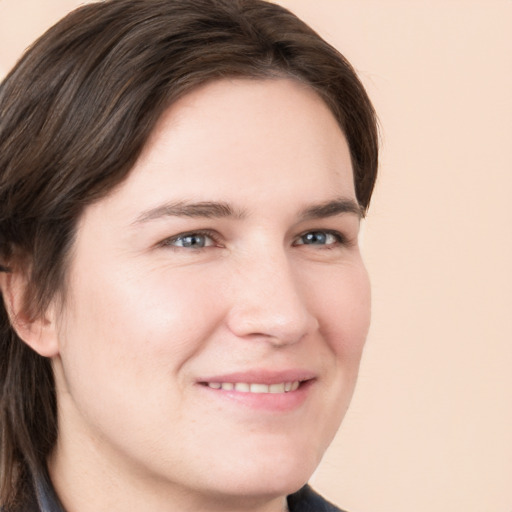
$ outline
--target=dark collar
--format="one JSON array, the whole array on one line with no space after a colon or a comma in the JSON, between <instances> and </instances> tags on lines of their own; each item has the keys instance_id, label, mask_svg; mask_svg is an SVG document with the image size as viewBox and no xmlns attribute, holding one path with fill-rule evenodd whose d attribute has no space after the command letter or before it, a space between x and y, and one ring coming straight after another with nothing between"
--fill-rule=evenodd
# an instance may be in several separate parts
<instances>
[{"instance_id":1,"label":"dark collar","mask_svg":"<svg viewBox=\"0 0 512 512\"><path fill-rule=\"evenodd\" d=\"M289 510L291 512L344 512L331 503L327 501L314 491L309 485L305 485L299 491L287 497Z\"/></svg>"},{"instance_id":2,"label":"dark collar","mask_svg":"<svg viewBox=\"0 0 512 512\"><path fill-rule=\"evenodd\" d=\"M49 477L46 471L35 473L33 479L33 485L23 504L15 509L18 512L65 512L54 490Z\"/></svg>"}]
</instances>

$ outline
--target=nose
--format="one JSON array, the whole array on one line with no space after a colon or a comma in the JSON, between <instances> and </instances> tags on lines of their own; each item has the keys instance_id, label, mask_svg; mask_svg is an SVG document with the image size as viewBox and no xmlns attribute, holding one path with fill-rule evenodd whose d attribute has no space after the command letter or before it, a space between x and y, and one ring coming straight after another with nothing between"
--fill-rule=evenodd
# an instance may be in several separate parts
<instances>
[{"instance_id":1,"label":"nose","mask_svg":"<svg viewBox=\"0 0 512 512\"><path fill-rule=\"evenodd\" d=\"M280 253L271 255L267 253L245 259L231 276L232 306L227 319L229 329L239 338L263 339L276 346L281 346L296 343L318 329L318 320L307 303L303 280L297 270L293 268L285 254Z\"/></svg>"}]
</instances>

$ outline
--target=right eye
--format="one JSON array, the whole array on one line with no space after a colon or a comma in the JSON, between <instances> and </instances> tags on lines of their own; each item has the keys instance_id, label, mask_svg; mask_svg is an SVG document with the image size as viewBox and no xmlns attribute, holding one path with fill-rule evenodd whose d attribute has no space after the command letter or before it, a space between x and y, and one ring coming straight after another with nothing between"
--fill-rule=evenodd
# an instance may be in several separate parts
<instances>
[{"instance_id":1,"label":"right eye","mask_svg":"<svg viewBox=\"0 0 512 512\"><path fill-rule=\"evenodd\" d=\"M209 232L196 231L198 232L194 232L184 233L168 238L161 242L162 247L193 249L198 250L216 245L216 241L213 235Z\"/></svg>"}]
</instances>

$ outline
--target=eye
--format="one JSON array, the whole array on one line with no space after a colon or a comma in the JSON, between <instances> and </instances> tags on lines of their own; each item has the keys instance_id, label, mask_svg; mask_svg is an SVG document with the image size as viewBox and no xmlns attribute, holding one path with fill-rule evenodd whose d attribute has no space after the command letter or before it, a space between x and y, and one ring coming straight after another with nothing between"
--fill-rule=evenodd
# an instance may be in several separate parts
<instances>
[{"instance_id":1,"label":"eye","mask_svg":"<svg viewBox=\"0 0 512 512\"><path fill-rule=\"evenodd\" d=\"M295 241L294 245L308 245L327 246L331 246L340 245L345 243L345 238L341 233L332 231L319 230L317 231L311 231L306 233L302 235Z\"/></svg>"},{"instance_id":2,"label":"eye","mask_svg":"<svg viewBox=\"0 0 512 512\"><path fill-rule=\"evenodd\" d=\"M160 245L165 247L180 248L201 249L206 247L215 246L216 242L212 234L208 232L193 232L180 234L166 239Z\"/></svg>"}]
</instances>

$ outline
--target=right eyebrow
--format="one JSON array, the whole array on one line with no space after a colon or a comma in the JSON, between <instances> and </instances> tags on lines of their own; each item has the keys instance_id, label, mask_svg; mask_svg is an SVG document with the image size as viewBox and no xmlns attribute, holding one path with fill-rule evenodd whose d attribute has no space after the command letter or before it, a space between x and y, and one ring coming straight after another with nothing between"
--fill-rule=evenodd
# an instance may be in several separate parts
<instances>
[{"instance_id":1,"label":"right eyebrow","mask_svg":"<svg viewBox=\"0 0 512 512\"><path fill-rule=\"evenodd\" d=\"M351 214L355 215L361 219L364 217L364 210L354 199L341 197L336 199L313 205L306 208L301 214L301 218L305 220L319 219L336 216L342 214Z\"/></svg>"},{"instance_id":2,"label":"right eyebrow","mask_svg":"<svg viewBox=\"0 0 512 512\"><path fill-rule=\"evenodd\" d=\"M229 203L221 202L213 202L209 201L201 202L176 201L163 204L142 212L135 220L132 225L140 224L165 217L184 217L207 218L219 218L228 217L241 218L245 217L246 213L240 210L235 211Z\"/></svg>"}]
</instances>

